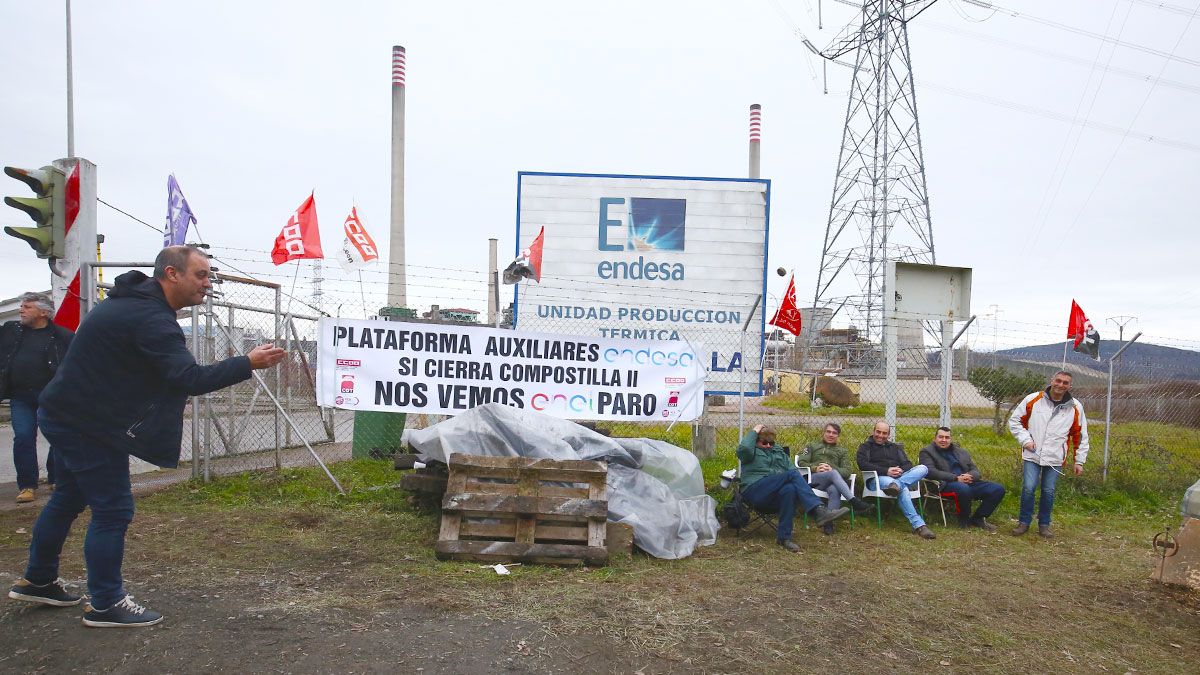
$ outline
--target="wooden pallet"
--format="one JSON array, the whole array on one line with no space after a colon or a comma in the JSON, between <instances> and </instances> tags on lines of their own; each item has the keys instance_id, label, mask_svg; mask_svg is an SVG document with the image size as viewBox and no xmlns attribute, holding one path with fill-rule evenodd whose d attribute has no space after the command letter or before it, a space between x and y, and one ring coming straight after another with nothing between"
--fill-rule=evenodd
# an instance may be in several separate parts
<instances>
[{"instance_id":1,"label":"wooden pallet","mask_svg":"<svg viewBox=\"0 0 1200 675\"><path fill-rule=\"evenodd\" d=\"M450 477L442 506L441 528L435 554L441 559L463 559L490 562L527 562L551 564L605 564L608 554L605 542L607 512L606 465L599 462L579 460L560 460L451 454L449 462Z\"/></svg>"}]
</instances>

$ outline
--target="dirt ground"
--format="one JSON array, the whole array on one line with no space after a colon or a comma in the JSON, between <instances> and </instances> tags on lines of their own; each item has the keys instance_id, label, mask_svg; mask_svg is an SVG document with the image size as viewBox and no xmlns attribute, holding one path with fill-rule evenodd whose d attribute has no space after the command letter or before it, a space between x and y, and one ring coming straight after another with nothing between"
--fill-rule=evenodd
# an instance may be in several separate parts
<instances>
[{"instance_id":1,"label":"dirt ground","mask_svg":"<svg viewBox=\"0 0 1200 675\"><path fill-rule=\"evenodd\" d=\"M1147 579L1153 563L1147 544L1154 529L1137 518L1066 519L1053 542L937 527L938 540L921 543L894 518L881 530L863 521L828 538L813 530L798 531L802 554L786 554L765 534L740 540L728 535L684 561L660 561L639 555L600 569L518 566L505 578L480 564L440 562L432 557L437 515L392 497L390 486L354 486L354 476L342 477L352 498L318 503L292 496L286 475L239 488L177 486L138 500L139 513L129 535L125 572L130 593L167 616L161 625L147 629L103 630L82 628L79 608L46 608L0 599L0 672L103 672L462 673L868 672L937 669L949 672L1193 672L1200 653L1200 594L1160 587ZM36 508L0 512L0 576L20 576ZM62 575L82 589L82 521L66 547Z\"/></svg>"}]
</instances>

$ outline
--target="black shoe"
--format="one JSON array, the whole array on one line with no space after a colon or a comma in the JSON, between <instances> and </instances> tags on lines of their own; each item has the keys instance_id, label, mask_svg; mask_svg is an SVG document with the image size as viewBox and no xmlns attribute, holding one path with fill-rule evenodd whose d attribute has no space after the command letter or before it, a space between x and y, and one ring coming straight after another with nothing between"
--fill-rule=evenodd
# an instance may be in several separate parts
<instances>
[{"instance_id":1,"label":"black shoe","mask_svg":"<svg viewBox=\"0 0 1200 675\"><path fill-rule=\"evenodd\" d=\"M85 626L94 627L133 627L150 626L163 621L163 615L133 602L132 596L128 595L106 610L96 610L90 602L85 604L85 610L82 621Z\"/></svg>"},{"instance_id":2,"label":"black shoe","mask_svg":"<svg viewBox=\"0 0 1200 675\"><path fill-rule=\"evenodd\" d=\"M778 545L782 547L786 550L793 553L799 553L801 550L799 546L789 539L779 539L777 541Z\"/></svg>"},{"instance_id":3,"label":"black shoe","mask_svg":"<svg viewBox=\"0 0 1200 675\"><path fill-rule=\"evenodd\" d=\"M971 520L966 517L958 517L958 527L962 529L966 529L971 526Z\"/></svg>"},{"instance_id":4,"label":"black shoe","mask_svg":"<svg viewBox=\"0 0 1200 675\"><path fill-rule=\"evenodd\" d=\"M854 510L855 514L861 516L872 515L875 513L876 507L870 503L858 497L852 499L850 503Z\"/></svg>"},{"instance_id":5,"label":"black shoe","mask_svg":"<svg viewBox=\"0 0 1200 675\"><path fill-rule=\"evenodd\" d=\"M883 492L887 495L893 498L899 498L899 497L903 491L899 483L894 482L883 488Z\"/></svg>"},{"instance_id":6,"label":"black shoe","mask_svg":"<svg viewBox=\"0 0 1200 675\"><path fill-rule=\"evenodd\" d=\"M809 514L814 517L815 525L823 526L849 513L849 509L845 507L841 507L835 510L830 511L825 506L816 506Z\"/></svg>"},{"instance_id":7,"label":"black shoe","mask_svg":"<svg viewBox=\"0 0 1200 675\"><path fill-rule=\"evenodd\" d=\"M987 522L985 518L977 518L970 521L970 525L984 530L989 533L995 533L999 529L993 524Z\"/></svg>"},{"instance_id":8,"label":"black shoe","mask_svg":"<svg viewBox=\"0 0 1200 675\"><path fill-rule=\"evenodd\" d=\"M65 583L62 579L40 586L35 585L23 578L17 580L8 593L9 598L60 607L79 605L82 596L69 593L65 587Z\"/></svg>"},{"instance_id":9,"label":"black shoe","mask_svg":"<svg viewBox=\"0 0 1200 675\"><path fill-rule=\"evenodd\" d=\"M833 523L828 523L823 525L821 529L824 534L828 536L833 535L835 530Z\"/></svg>"}]
</instances>

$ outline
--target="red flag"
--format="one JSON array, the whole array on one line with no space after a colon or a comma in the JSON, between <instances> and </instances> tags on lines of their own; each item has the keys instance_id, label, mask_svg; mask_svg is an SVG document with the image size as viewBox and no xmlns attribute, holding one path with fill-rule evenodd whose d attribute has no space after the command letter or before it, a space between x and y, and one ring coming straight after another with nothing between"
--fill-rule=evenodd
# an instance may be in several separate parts
<instances>
[{"instance_id":1,"label":"red flag","mask_svg":"<svg viewBox=\"0 0 1200 675\"><path fill-rule=\"evenodd\" d=\"M1099 349L1100 335L1079 305L1073 299L1069 318L1066 338L1074 340L1073 351L1083 353L1099 361Z\"/></svg>"},{"instance_id":2,"label":"red flag","mask_svg":"<svg viewBox=\"0 0 1200 675\"><path fill-rule=\"evenodd\" d=\"M540 282L542 263L542 255L544 240L544 225L539 232L539 234L530 245L526 252L529 264L533 271L535 281Z\"/></svg>"},{"instance_id":3,"label":"red flag","mask_svg":"<svg viewBox=\"0 0 1200 675\"><path fill-rule=\"evenodd\" d=\"M801 314L797 306L793 275L789 281L789 285L780 306L773 317L768 323L786 330L797 336L801 333L802 321Z\"/></svg>"},{"instance_id":4,"label":"red flag","mask_svg":"<svg viewBox=\"0 0 1200 675\"><path fill-rule=\"evenodd\" d=\"M320 239L314 196L311 194L292 215L275 240L271 256L273 263L279 265L294 259L323 258Z\"/></svg>"},{"instance_id":5,"label":"red flag","mask_svg":"<svg viewBox=\"0 0 1200 675\"><path fill-rule=\"evenodd\" d=\"M1065 337L1074 339L1074 347L1077 349L1091 326L1090 322L1081 308L1073 299L1068 323L1067 336Z\"/></svg>"},{"instance_id":6,"label":"red flag","mask_svg":"<svg viewBox=\"0 0 1200 675\"><path fill-rule=\"evenodd\" d=\"M507 284L517 283L524 278L531 278L540 283L544 237L544 225L529 247L523 250L520 255L503 271L503 281Z\"/></svg>"}]
</instances>

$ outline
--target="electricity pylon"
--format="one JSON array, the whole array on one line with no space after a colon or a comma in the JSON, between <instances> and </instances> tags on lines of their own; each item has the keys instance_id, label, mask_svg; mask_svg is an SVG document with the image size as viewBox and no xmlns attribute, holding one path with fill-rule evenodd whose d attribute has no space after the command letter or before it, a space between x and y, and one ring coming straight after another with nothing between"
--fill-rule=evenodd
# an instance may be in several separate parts
<instances>
[{"instance_id":1,"label":"electricity pylon","mask_svg":"<svg viewBox=\"0 0 1200 675\"><path fill-rule=\"evenodd\" d=\"M865 0L859 20L845 27L826 49L816 52L825 59L847 66L838 59L852 52L856 53L830 209L812 307L845 308L853 325L861 326L869 340L881 342L886 265L889 260L934 264L935 252L907 28L908 23L938 0ZM920 326L913 322L898 340L900 349L921 349ZM816 336L824 326L814 326L809 336Z\"/></svg>"}]
</instances>

